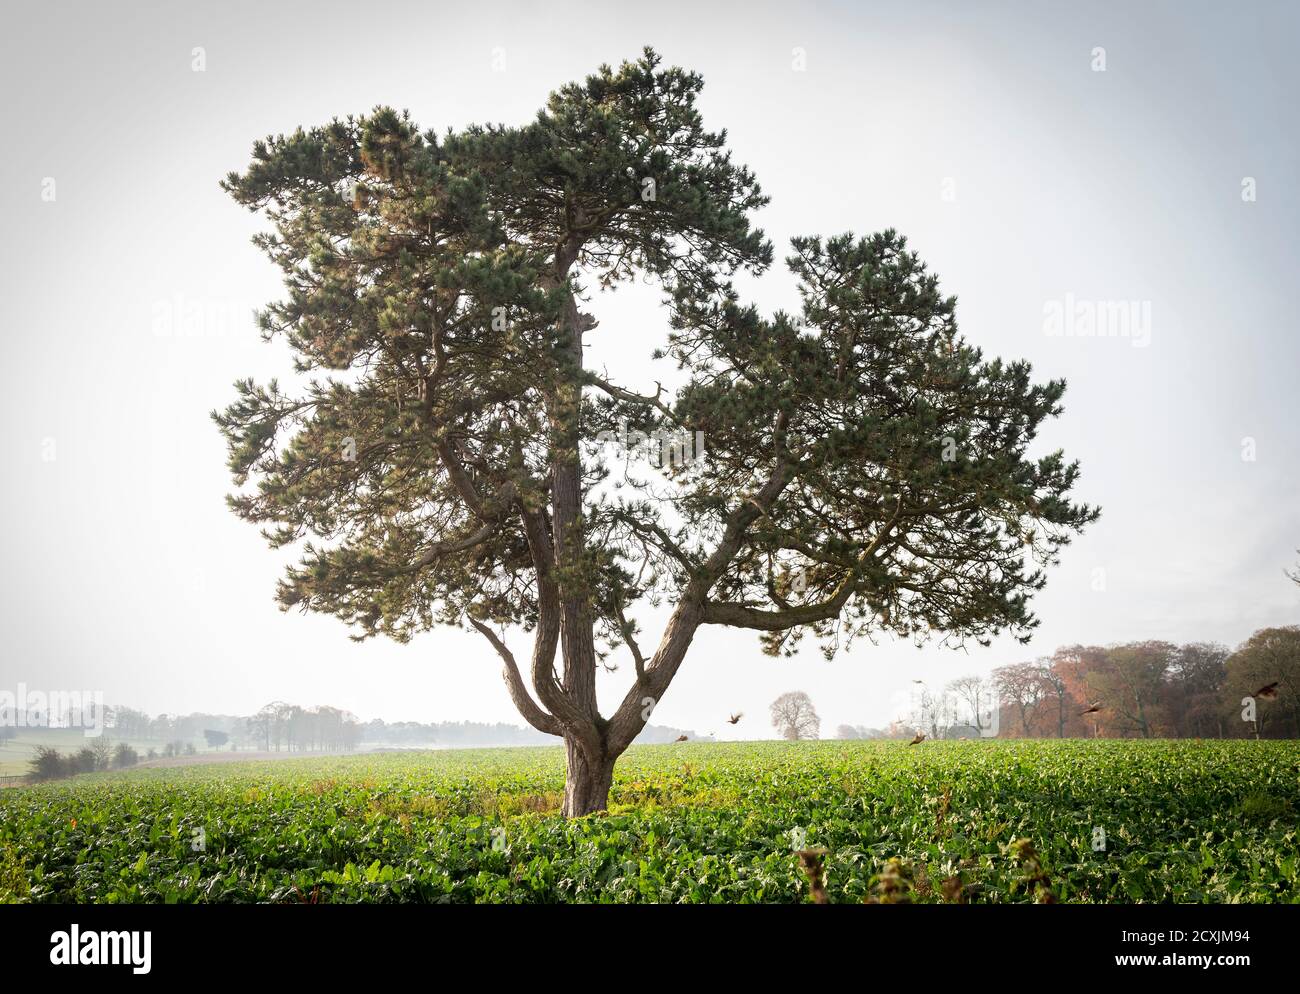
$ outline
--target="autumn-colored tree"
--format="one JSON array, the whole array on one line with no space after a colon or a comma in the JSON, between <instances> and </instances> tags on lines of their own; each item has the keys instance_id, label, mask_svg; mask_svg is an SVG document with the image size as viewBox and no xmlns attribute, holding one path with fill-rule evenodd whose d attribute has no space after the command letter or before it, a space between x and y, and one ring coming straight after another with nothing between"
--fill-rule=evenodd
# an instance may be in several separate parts
<instances>
[{"instance_id":1,"label":"autumn-colored tree","mask_svg":"<svg viewBox=\"0 0 1300 994\"><path fill-rule=\"evenodd\" d=\"M1045 699L1050 702L1050 708L1046 706L1042 709L1045 722L1051 714L1052 730L1057 738L1065 738L1067 726L1073 721L1077 721L1078 701L1071 697L1067 683L1062 674L1058 672L1051 659L1038 661L1038 666L1043 684Z\"/></svg>"},{"instance_id":2,"label":"autumn-colored tree","mask_svg":"<svg viewBox=\"0 0 1300 994\"><path fill-rule=\"evenodd\" d=\"M1300 737L1300 625L1258 630L1228 658L1226 680L1227 708L1230 724L1240 729L1238 734L1244 734L1247 728L1263 737ZM1251 698L1257 725L1253 727L1242 720L1245 698ZM1275 698L1271 700L1258 696L1258 690L1276 683Z\"/></svg>"},{"instance_id":3,"label":"autumn-colored tree","mask_svg":"<svg viewBox=\"0 0 1300 994\"><path fill-rule=\"evenodd\" d=\"M1105 665L1106 649L1096 646L1075 645L1058 649L1052 656L1052 672L1060 682L1065 696L1058 698L1060 706L1065 708L1064 737L1101 736L1109 723L1110 713L1105 710L1085 718L1080 715L1081 710L1097 699L1096 676Z\"/></svg>"},{"instance_id":4,"label":"autumn-colored tree","mask_svg":"<svg viewBox=\"0 0 1300 994\"><path fill-rule=\"evenodd\" d=\"M1229 653L1225 646L1211 643L1190 643L1178 647L1171 661L1166 680L1164 711L1169 717L1173 734L1179 737L1223 737L1225 731L1224 690L1227 677L1226 663Z\"/></svg>"},{"instance_id":5,"label":"autumn-colored tree","mask_svg":"<svg viewBox=\"0 0 1300 994\"><path fill-rule=\"evenodd\" d=\"M1005 712L1015 720L1010 725L1004 720L999 733L1005 737L1031 737L1039 725L1043 712L1048 710L1056 691L1047 678L1047 668L1040 662L1026 662L998 667L992 671L991 679Z\"/></svg>"},{"instance_id":6,"label":"autumn-colored tree","mask_svg":"<svg viewBox=\"0 0 1300 994\"><path fill-rule=\"evenodd\" d=\"M1152 738L1162 733L1166 716L1164 701L1165 678L1176 652L1176 647L1168 642L1150 641L1112 647L1106 651L1104 664L1088 678L1090 687L1105 705L1108 716L1107 725L1120 737Z\"/></svg>"}]
</instances>

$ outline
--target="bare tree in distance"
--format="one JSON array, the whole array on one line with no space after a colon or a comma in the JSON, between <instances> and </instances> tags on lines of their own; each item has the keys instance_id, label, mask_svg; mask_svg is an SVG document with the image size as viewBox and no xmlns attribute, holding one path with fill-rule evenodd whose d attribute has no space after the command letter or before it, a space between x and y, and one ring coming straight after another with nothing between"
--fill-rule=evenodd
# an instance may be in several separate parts
<instances>
[{"instance_id":1,"label":"bare tree in distance","mask_svg":"<svg viewBox=\"0 0 1300 994\"><path fill-rule=\"evenodd\" d=\"M996 723L996 686L987 678L978 674L970 674L955 679L948 684L947 689L966 709L970 715L970 724L983 735Z\"/></svg>"},{"instance_id":2,"label":"bare tree in distance","mask_svg":"<svg viewBox=\"0 0 1300 994\"><path fill-rule=\"evenodd\" d=\"M785 739L793 741L804 739L818 739L820 730L820 719L809 696L804 691L792 691L783 694L771 703L770 710L772 725L779 730Z\"/></svg>"},{"instance_id":3,"label":"bare tree in distance","mask_svg":"<svg viewBox=\"0 0 1300 994\"><path fill-rule=\"evenodd\" d=\"M903 724L911 731L924 732L927 737L934 739L942 738L949 727L956 724L956 713L957 703L951 691L946 688L936 693L927 686L923 685L913 691L911 709Z\"/></svg>"},{"instance_id":4,"label":"bare tree in distance","mask_svg":"<svg viewBox=\"0 0 1300 994\"><path fill-rule=\"evenodd\" d=\"M1011 664L993 669L991 680L1001 700L1015 716L1022 736L1029 737L1033 734L1034 723L1041 710L1051 703L1051 698L1058 693L1048 682L1042 661Z\"/></svg>"}]
</instances>

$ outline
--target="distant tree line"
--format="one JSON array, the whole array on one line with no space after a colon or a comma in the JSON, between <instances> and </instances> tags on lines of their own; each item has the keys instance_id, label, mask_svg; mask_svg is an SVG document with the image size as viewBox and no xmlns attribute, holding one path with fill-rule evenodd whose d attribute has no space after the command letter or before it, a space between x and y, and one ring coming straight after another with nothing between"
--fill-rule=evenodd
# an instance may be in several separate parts
<instances>
[{"instance_id":1,"label":"distant tree line","mask_svg":"<svg viewBox=\"0 0 1300 994\"><path fill-rule=\"evenodd\" d=\"M928 738L1300 738L1300 625L1260 629L1234 650L1217 643L1196 642L1181 644L1152 640L1102 646L1072 645L1035 660L996 667L988 676L974 674L960 677L935 690L915 679L910 712L883 729L841 723L836 729L838 739L907 739L920 732Z\"/></svg>"},{"instance_id":2,"label":"distant tree line","mask_svg":"<svg viewBox=\"0 0 1300 994\"><path fill-rule=\"evenodd\" d=\"M895 736L914 726L934 737L954 737L953 732L1014 738L1075 737L1130 738L1300 738L1300 625L1259 630L1234 651L1218 643L1193 642L1181 645L1155 640L1100 646L1077 645L1060 648L1052 656L997 667L988 677L968 676L951 682L939 693L922 690L916 716L891 730ZM989 707L997 707L996 727L990 728Z\"/></svg>"},{"instance_id":3,"label":"distant tree line","mask_svg":"<svg viewBox=\"0 0 1300 994\"><path fill-rule=\"evenodd\" d=\"M556 745L556 738L531 728L504 723L458 722L387 722L375 718L362 726L363 740L366 744L411 747L434 745L453 748L541 745ZM713 736L699 736L693 731L664 726L646 725L636 740L640 744L672 743L683 733L690 739L707 739Z\"/></svg>"},{"instance_id":4,"label":"distant tree line","mask_svg":"<svg viewBox=\"0 0 1300 994\"><path fill-rule=\"evenodd\" d=\"M108 725L117 736L136 741L163 741L162 756L170 756L196 752L194 744L201 739L209 750L261 749L267 751L344 751L357 748L360 743L360 721L348 711L326 705L307 707L278 701L267 704L252 716L227 715L198 712L186 715L151 715L129 707L108 708Z\"/></svg>"},{"instance_id":5,"label":"distant tree line","mask_svg":"<svg viewBox=\"0 0 1300 994\"><path fill-rule=\"evenodd\" d=\"M505 723L454 722L439 722L423 723L411 721L386 722L380 718L364 723L363 738L367 743L402 747L413 747L433 745L450 746L523 745L554 743L554 738L532 729Z\"/></svg>"},{"instance_id":6,"label":"distant tree line","mask_svg":"<svg viewBox=\"0 0 1300 994\"><path fill-rule=\"evenodd\" d=\"M276 701L266 705L254 715L244 720L244 738L259 744L265 751L320 751L331 752L355 750L361 743L363 726L351 712L325 705L314 707L304 707Z\"/></svg>"},{"instance_id":7,"label":"distant tree line","mask_svg":"<svg viewBox=\"0 0 1300 994\"><path fill-rule=\"evenodd\" d=\"M214 732L222 745L232 740L247 719L241 716L200 712L183 715L166 713L153 715L125 706L109 706L106 710L108 729L117 737L134 741L149 741L167 744L180 743L180 748L201 738L212 748L216 748L213 737Z\"/></svg>"},{"instance_id":8,"label":"distant tree line","mask_svg":"<svg viewBox=\"0 0 1300 994\"><path fill-rule=\"evenodd\" d=\"M45 781L65 778L82 773L100 772L115 769L125 769L137 764L140 758L138 752L126 742L118 742L115 747L106 739L101 738L77 751L64 754L53 748L45 746L38 746L29 763L28 779L34 781Z\"/></svg>"},{"instance_id":9,"label":"distant tree line","mask_svg":"<svg viewBox=\"0 0 1300 994\"><path fill-rule=\"evenodd\" d=\"M189 715L153 715L127 706L106 707L106 728L111 737L139 744L146 760L197 754L196 744L201 741L208 750L256 750L274 752L350 752L364 745L411 747L441 746L445 748L556 744L556 738L535 730L505 723L459 722L386 722L380 719L362 722L349 711L326 705L306 707L275 700L249 716L197 712ZM674 742L682 733L693 739L705 737L666 726L647 725L636 741L643 743ZM47 756L42 770L52 772L63 767ZM61 728L28 728L24 734L40 734ZM73 772L92 772L92 768L81 760ZM0 736L15 730L0 725ZM111 765L99 764L93 770L109 769ZM55 749L44 750L58 756ZM146 749L145 743L158 743Z\"/></svg>"},{"instance_id":10,"label":"distant tree line","mask_svg":"<svg viewBox=\"0 0 1300 994\"><path fill-rule=\"evenodd\" d=\"M1191 643L1180 646L1161 641L1134 642L1106 647L1076 645L1058 650L1051 658L1001 667L991 677L1002 701L1001 735L1014 737L1079 736L1117 737L1232 738L1251 737L1300 738L1300 625L1259 630L1234 651L1216 643Z\"/></svg>"}]
</instances>

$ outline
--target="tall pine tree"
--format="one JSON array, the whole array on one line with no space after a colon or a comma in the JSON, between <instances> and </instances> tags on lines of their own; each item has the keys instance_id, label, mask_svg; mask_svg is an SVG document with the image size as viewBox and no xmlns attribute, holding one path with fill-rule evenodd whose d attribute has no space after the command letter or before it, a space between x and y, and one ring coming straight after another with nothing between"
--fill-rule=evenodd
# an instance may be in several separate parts
<instances>
[{"instance_id":1,"label":"tall pine tree","mask_svg":"<svg viewBox=\"0 0 1300 994\"><path fill-rule=\"evenodd\" d=\"M243 381L229 409L214 416L229 442L234 511L303 555L279 585L280 604L338 615L363 638L381 634L403 641L438 624L472 626L500 653L511 698L530 725L563 738L569 759L564 812L573 817L605 808L615 763L664 697L698 629L709 624L756 630L766 652L786 652L810 633L828 653L874 630L958 642L1009 630L1025 639L1037 623L1027 605L1060 547L1098 513L1066 499L1079 471L1058 453L1033 461L1025 454L1043 420L1058 413L1064 383L1033 384L1028 364L989 361L957 335L955 304L897 233L796 239L788 264L800 281L802 314L765 316L739 301L731 277L768 267L772 248L749 219L766 201L751 171L730 161L725 134L705 131L695 103L703 80L646 54L558 90L530 125L478 127L439 137L389 109L257 143L250 168L222 184L240 203L265 213L275 229L254 239L282 269L288 296L260 315L266 337L284 336L305 382L295 391ZM596 323L582 308L593 290L648 277L664 290L667 355L679 363L685 385L671 394L613 384L583 366L583 340ZM706 456L610 483L617 460L606 440L635 432L652 439L705 438ZM631 657L630 688L610 717L597 709L596 672L614 650ZM666 601L672 610L656 648L641 650L636 607ZM520 663L505 640L510 627L532 632L531 658Z\"/></svg>"}]
</instances>

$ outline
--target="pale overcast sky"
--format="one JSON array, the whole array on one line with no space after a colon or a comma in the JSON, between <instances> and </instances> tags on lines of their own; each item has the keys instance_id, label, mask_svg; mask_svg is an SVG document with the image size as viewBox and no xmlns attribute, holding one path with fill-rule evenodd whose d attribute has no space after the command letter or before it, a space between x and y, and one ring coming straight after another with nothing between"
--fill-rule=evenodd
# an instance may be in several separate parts
<instances>
[{"instance_id":1,"label":"pale overcast sky","mask_svg":"<svg viewBox=\"0 0 1300 994\"><path fill-rule=\"evenodd\" d=\"M552 88L654 45L668 61L703 73L705 125L728 130L736 159L753 167L772 202L759 216L781 258L791 235L899 228L957 297L962 332L990 354L1031 359L1038 378L1067 377L1066 413L1046 428L1042 441L1083 462L1078 498L1103 505L1103 518L1068 551L1035 604L1043 625L1029 647L1006 641L968 654L883 642L826 662L811 647L797 660L764 658L752 633L705 629L655 717L656 722L741 737L767 736L766 705L783 690L808 690L830 735L838 723L881 725L895 715L913 677L935 682L1052 652L1058 645L1156 638L1237 643L1262 626L1300 623L1300 588L1284 579L1300 545L1300 348L1295 301L1300 213L1298 8L1289 3L1123 3L547 4L497 3L7 3L0 62L8 140L1 162L3 297L3 623L0 688L91 689L148 711L251 711L272 699L333 704L384 719L520 721L504 693L496 657L477 634L440 629L407 645L350 642L336 619L280 613L271 596L285 558L226 510L225 448L207 413L230 402L234 379L284 371L285 349L260 343L251 310L280 295L274 267L248 241L262 223L219 191L219 178L246 165L254 139L385 104L408 109L423 128L529 120ZM598 299L589 357L636 388L652 382L647 356L666 331L656 294L649 291ZM1137 323L1113 338L1051 335L1051 314L1068 305L1135 303ZM781 265L744 290L766 309L798 307L793 281ZM602 679L611 697L622 696L628 668ZM735 709L749 715L734 731L722 721Z\"/></svg>"}]
</instances>

